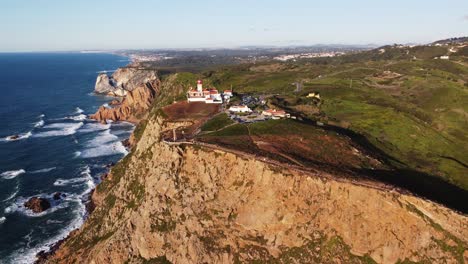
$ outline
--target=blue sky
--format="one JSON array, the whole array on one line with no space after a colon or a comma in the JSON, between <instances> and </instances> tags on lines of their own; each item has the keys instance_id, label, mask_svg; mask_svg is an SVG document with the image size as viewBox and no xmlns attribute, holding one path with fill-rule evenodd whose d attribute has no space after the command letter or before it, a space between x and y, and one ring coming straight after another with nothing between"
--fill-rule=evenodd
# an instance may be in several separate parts
<instances>
[{"instance_id":1,"label":"blue sky","mask_svg":"<svg viewBox=\"0 0 468 264\"><path fill-rule=\"evenodd\" d=\"M307 0L238 0L234 1L206 0L191 1L175 0L167 1L151 0L59 0L0 0L0 51L50 51L96 49L231 47L246 45L273 45L344 44L354 44L423 43L449 37L468 35L468 0L323 0L319 1Z\"/></svg>"}]
</instances>

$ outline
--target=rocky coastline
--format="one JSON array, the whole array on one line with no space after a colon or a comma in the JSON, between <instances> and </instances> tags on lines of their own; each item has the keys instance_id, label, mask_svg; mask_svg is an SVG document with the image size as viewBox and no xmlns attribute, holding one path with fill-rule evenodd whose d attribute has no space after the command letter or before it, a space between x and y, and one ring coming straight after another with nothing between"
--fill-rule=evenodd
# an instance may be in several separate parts
<instances>
[{"instance_id":1,"label":"rocky coastline","mask_svg":"<svg viewBox=\"0 0 468 264\"><path fill-rule=\"evenodd\" d=\"M101 73L97 78L94 93L99 94L121 97L121 100L114 99L105 106L101 106L96 113L90 116L91 119L94 119L102 123L107 123L107 120L118 121L128 121L136 124L140 120L144 118L148 110L158 93L160 88L160 82L157 70L138 67L139 66L134 64L123 68L120 68L109 77L106 73Z\"/></svg>"},{"instance_id":2,"label":"rocky coastline","mask_svg":"<svg viewBox=\"0 0 468 264\"><path fill-rule=\"evenodd\" d=\"M258 160L226 151L193 146L170 146L160 140L161 133L186 126L188 120L172 120L161 111L152 111L151 116L147 112L153 107L158 109L158 98L173 98L173 88L154 79L154 86L140 86L141 90L155 91L137 100L127 100L129 112L99 110L95 117L99 120L145 120L132 135L129 141L132 152L112 168L92 194L92 213L83 226L74 232L41 262L50 263L212 263L238 263L260 260L267 262L328 263L394 263L400 261L412 261L455 262L468 254L467 250L461 250L467 243L467 217L435 203L408 194L374 188L333 180L333 176L320 171L309 175L282 167L276 167ZM126 98L115 109L120 107L134 89L127 92ZM136 101L148 107L133 107Z\"/></svg>"},{"instance_id":3,"label":"rocky coastline","mask_svg":"<svg viewBox=\"0 0 468 264\"><path fill-rule=\"evenodd\" d=\"M108 123L109 120L114 121L126 121L137 125L142 118L144 117L155 98L159 89L160 83L156 70L149 70L130 65L120 68L110 76L106 73L101 73L97 76L94 91L95 94L117 97L105 105L101 106L96 113L88 117L104 124ZM37 253L35 263L46 263L49 257L53 256L63 243L78 231L74 230L64 238L54 243L48 251L42 251ZM24 206L35 213L39 213L46 210L51 207L51 203L47 199L40 197L33 197L25 202ZM90 191L88 200L85 205L86 211L86 215L90 215L96 208L96 204L93 197L96 189ZM122 141L122 143L126 149L131 149L134 143L133 134L129 138ZM58 200L64 197L64 194L58 193L53 194L53 200ZM101 181L105 181L109 174L107 173L101 176ZM110 164L105 167L110 171L115 164Z\"/></svg>"}]
</instances>

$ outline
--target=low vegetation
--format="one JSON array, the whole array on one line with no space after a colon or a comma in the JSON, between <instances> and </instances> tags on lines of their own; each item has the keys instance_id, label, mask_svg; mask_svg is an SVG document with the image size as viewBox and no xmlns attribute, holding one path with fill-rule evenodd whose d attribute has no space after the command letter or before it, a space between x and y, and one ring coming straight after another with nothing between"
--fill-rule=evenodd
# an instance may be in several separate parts
<instances>
[{"instance_id":1,"label":"low vegetation","mask_svg":"<svg viewBox=\"0 0 468 264\"><path fill-rule=\"evenodd\" d=\"M388 46L383 48L385 52L375 50L328 59L324 58L302 60L295 62L271 63L265 62L254 65L245 64L221 68L211 73L210 81L221 90L233 86L236 93L246 93L271 96L268 103L301 114L305 117L325 123L342 126L364 136L374 145L396 160L393 165L416 170L439 177L468 191L467 164L468 138L466 132L468 128L468 68L457 61L433 59L447 53L447 47L426 46L422 47L406 48ZM322 99L319 107L304 107L304 94L319 91ZM226 134L234 133L240 129L234 125L227 130L219 132ZM450 56L462 61L463 49ZM296 82L302 82L302 90L296 91ZM285 98L287 101L275 101L274 98Z\"/></svg>"},{"instance_id":2,"label":"low vegetation","mask_svg":"<svg viewBox=\"0 0 468 264\"><path fill-rule=\"evenodd\" d=\"M226 126L227 126L234 123L228 116L226 113L222 113L214 117L205 123L201 128L202 131L215 131L225 127Z\"/></svg>"}]
</instances>

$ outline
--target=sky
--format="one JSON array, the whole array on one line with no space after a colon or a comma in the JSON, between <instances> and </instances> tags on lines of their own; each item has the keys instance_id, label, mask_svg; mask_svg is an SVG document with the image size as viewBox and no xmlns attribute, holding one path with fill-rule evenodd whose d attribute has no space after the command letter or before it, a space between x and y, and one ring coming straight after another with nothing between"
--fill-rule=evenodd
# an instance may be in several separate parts
<instances>
[{"instance_id":1,"label":"sky","mask_svg":"<svg viewBox=\"0 0 468 264\"><path fill-rule=\"evenodd\" d=\"M425 43L451 37L468 36L468 0L275 0L173 0L167 1L149 0L0 0L0 52L132 49L236 47L254 45L268 45L279 46L325 44L362 44Z\"/></svg>"}]
</instances>

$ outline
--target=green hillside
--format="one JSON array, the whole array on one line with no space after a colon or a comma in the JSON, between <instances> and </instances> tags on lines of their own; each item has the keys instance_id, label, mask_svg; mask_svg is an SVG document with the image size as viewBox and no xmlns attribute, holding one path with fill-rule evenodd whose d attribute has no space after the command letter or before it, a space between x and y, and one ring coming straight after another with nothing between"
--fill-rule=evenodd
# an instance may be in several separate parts
<instances>
[{"instance_id":1,"label":"green hillside","mask_svg":"<svg viewBox=\"0 0 468 264\"><path fill-rule=\"evenodd\" d=\"M448 47L432 46L405 47L387 46L374 50L333 58L324 58L301 60L294 62L271 62L259 64L248 64L225 67L203 76L220 89L234 88L234 92L266 95L270 104L300 112L303 116L331 124L343 125L352 130L367 137L370 142L398 161L394 165L403 168L408 168L438 176L449 182L468 190L468 135L468 66L463 62L466 58L466 48L462 48L450 56L455 59L446 60L433 58L448 54ZM317 90L322 95L322 102L318 113L299 106L306 94ZM296 92L296 82L302 83L302 91Z\"/></svg>"}]
</instances>

